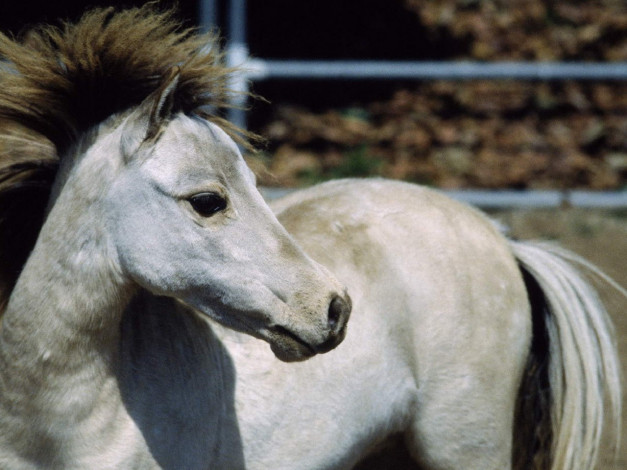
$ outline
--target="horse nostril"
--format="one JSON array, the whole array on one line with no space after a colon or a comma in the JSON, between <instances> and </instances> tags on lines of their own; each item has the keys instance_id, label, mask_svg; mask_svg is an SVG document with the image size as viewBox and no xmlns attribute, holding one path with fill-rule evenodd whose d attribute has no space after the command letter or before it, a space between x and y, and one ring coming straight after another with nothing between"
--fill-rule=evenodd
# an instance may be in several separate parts
<instances>
[{"instance_id":1,"label":"horse nostril","mask_svg":"<svg viewBox=\"0 0 627 470\"><path fill-rule=\"evenodd\" d=\"M340 296L335 296L332 300L329 306L328 315L328 326L333 332L337 329L339 324L342 323L339 327L341 328L346 320L350 311L350 304Z\"/></svg>"}]
</instances>

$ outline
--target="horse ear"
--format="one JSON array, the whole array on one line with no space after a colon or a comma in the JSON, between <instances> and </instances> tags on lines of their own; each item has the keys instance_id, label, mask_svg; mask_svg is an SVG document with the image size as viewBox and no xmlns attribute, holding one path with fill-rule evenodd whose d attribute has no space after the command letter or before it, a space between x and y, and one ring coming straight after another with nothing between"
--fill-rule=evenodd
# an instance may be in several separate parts
<instances>
[{"instance_id":1,"label":"horse ear","mask_svg":"<svg viewBox=\"0 0 627 470\"><path fill-rule=\"evenodd\" d=\"M171 116L174 105L175 91L179 81L180 75L180 71L179 67L173 67L170 71L169 75L163 82L157 91L153 93L148 125L145 137L146 140L154 139L158 135L164 124Z\"/></svg>"},{"instance_id":2,"label":"horse ear","mask_svg":"<svg viewBox=\"0 0 627 470\"><path fill-rule=\"evenodd\" d=\"M129 116L124 125L121 144L121 148L123 155L128 156L135 154L140 145L146 141L155 140L159 135L172 114L174 108L175 98L175 91L179 81L180 75L180 71L179 67L173 67L170 71L157 90L150 94Z\"/></svg>"}]
</instances>

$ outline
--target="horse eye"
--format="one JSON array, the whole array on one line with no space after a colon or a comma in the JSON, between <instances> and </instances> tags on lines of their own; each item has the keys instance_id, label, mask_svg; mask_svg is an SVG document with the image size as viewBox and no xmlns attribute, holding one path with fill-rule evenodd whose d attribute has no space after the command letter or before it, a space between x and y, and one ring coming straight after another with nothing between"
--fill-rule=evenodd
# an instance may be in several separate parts
<instances>
[{"instance_id":1,"label":"horse eye","mask_svg":"<svg viewBox=\"0 0 627 470\"><path fill-rule=\"evenodd\" d=\"M206 192L208 193L200 193L193 196L188 199L193 209L200 215L204 217L209 217L225 209L227 205L225 198L216 193Z\"/></svg>"}]
</instances>

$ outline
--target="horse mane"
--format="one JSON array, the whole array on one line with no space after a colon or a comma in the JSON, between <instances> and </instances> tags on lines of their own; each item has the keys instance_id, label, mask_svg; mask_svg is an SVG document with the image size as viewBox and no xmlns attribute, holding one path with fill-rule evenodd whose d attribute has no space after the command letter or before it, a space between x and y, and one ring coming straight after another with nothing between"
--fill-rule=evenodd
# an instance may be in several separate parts
<instances>
[{"instance_id":1,"label":"horse mane","mask_svg":"<svg viewBox=\"0 0 627 470\"><path fill-rule=\"evenodd\" d=\"M152 2L141 7L124 10L101 8L88 11L76 24L62 23L59 27L47 25L34 28L17 40L0 33L0 315L27 258L34 245L45 216L45 210L61 156L85 132L113 115L138 105L157 88L174 67L179 67L179 81L174 97L174 112L197 113L215 122L234 137L253 137L217 116L209 115L206 110L228 107L228 82L235 69L224 66L217 38L211 34L199 34L193 29L183 27L171 10L161 11Z\"/></svg>"}]
</instances>

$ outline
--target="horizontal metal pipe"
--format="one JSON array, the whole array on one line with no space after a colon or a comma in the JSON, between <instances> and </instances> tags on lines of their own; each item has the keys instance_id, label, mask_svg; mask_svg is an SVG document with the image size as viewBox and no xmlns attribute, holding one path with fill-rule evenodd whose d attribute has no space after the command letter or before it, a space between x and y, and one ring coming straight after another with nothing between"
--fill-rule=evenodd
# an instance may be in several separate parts
<instances>
[{"instance_id":1,"label":"horizontal metal pipe","mask_svg":"<svg viewBox=\"0 0 627 470\"><path fill-rule=\"evenodd\" d=\"M627 80L627 62L607 63L543 62L530 63L522 62L432 62L388 61L358 61L352 60L330 61L274 60L250 59L244 66L247 77L253 80L282 79L433 79L460 80L483 79L572 80Z\"/></svg>"},{"instance_id":2,"label":"horizontal metal pipe","mask_svg":"<svg viewBox=\"0 0 627 470\"><path fill-rule=\"evenodd\" d=\"M553 208L562 207L597 208L616 209L627 208L627 192L623 191L601 192L585 191L581 190L575 191L532 190L528 191L516 191L500 190L494 191L472 190L455 190L453 191L444 191L453 198L484 208Z\"/></svg>"},{"instance_id":3,"label":"horizontal metal pipe","mask_svg":"<svg viewBox=\"0 0 627 470\"><path fill-rule=\"evenodd\" d=\"M580 190L570 191L542 190L517 191L512 190L443 190L442 192L457 200L464 202L486 209L547 208L571 207L601 209L627 209L627 191L609 191L600 192ZM275 188L265 188L259 188L263 196L269 200L276 199L291 193L295 189Z\"/></svg>"}]
</instances>

